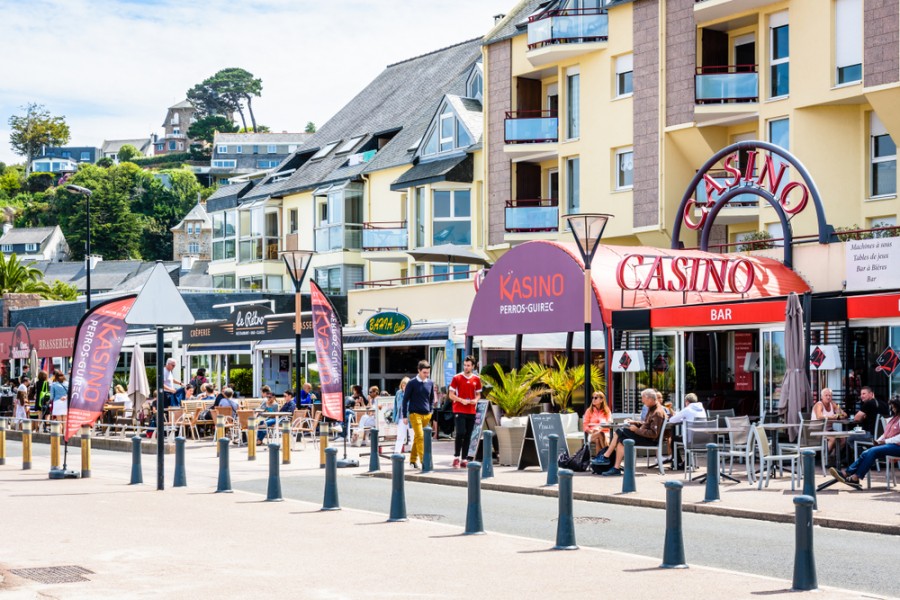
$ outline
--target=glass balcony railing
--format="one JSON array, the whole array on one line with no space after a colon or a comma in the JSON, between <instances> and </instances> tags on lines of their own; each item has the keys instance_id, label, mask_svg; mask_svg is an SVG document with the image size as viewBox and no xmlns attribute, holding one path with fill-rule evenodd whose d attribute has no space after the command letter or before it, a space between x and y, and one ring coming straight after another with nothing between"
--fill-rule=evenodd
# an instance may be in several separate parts
<instances>
[{"instance_id":1,"label":"glass balcony railing","mask_svg":"<svg viewBox=\"0 0 900 600\"><path fill-rule=\"evenodd\" d=\"M404 250L408 248L408 232L406 222L369 222L363 224L362 237L362 248L365 250Z\"/></svg>"},{"instance_id":2,"label":"glass balcony railing","mask_svg":"<svg viewBox=\"0 0 900 600\"><path fill-rule=\"evenodd\" d=\"M532 200L510 200L506 202L505 213L505 228L507 232L536 232L557 231L559 227L559 211L557 199L534 199Z\"/></svg>"},{"instance_id":3,"label":"glass balcony railing","mask_svg":"<svg viewBox=\"0 0 900 600\"><path fill-rule=\"evenodd\" d=\"M608 37L608 14L600 9L568 9L551 11L537 15L530 20L527 27L528 41L528 49L533 49L552 44L561 43L581 43L599 41L606 41Z\"/></svg>"},{"instance_id":4,"label":"glass balcony railing","mask_svg":"<svg viewBox=\"0 0 900 600\"><path fill-rule=\"evenodd\" d=\"M362 224L347 224L342 223L319 227L315 229L315 248L316 252L328 252L338 250L360 250L362 246Z\"/></svg>"},{"instance_id":5,"label":"glass balcony railing","mask_svg":"<svg viewBox=\"0 0 900 600\"><path fill-rule=\"evenodd\" d=\"M742 208L759 208L761 198L754 194L741 194L732 198L727 205L723 206L723 210ZM732 175L724 171L710 171L709 174L712 180L721 186L726 189L733 179ZM697 202L697 206L708 204L710 198L702 181L697 185L695 197ZM790 180L786 176L780 188L782 188ZM715 202L720 196L714 192L712 200ZM758 171L754 169L753 176L756 177ZM741 169L742 174L745 169Z\"/></svg>"},{"instance_id":6,"label":"glass balcony railing","mask_svg":"<svg viewBox=\"0 0 900 600\"><path fill-rule=\"evenodd\" d=\"M558 141L558 119L556 111L528 110L524 111L506 112L505 129L505 140L507 144L526 143L545 143Z\"/></svg>"},{"instance_id":7,"label":"glass balcony railing","mask_svg":"<svg viewBox=\"0 0 900 600\"><path fill-rule=\"evenodd\" d=\"M758 75L756 65L729 65L727 66L710 66L698 67L695 77L695 98L697 104L740 102L758 102Z\"/></svg>"}]
</instances>

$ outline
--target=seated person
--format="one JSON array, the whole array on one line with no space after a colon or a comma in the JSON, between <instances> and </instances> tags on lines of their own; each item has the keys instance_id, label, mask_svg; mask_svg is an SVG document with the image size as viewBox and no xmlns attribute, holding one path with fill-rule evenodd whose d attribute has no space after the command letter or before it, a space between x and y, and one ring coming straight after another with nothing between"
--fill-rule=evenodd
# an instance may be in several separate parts
<instances>
[{"instance_id":1,"label":"seated person","mask_svg":"<svg viewBox=\"0 0 900 600\"><path fill-rule=\"evenodd\" d=\"M357 427L352 434L351 445L356 446L364 445L362 444L367 440L368 431L376 426L376 421L374 412L374 408L370 408L366 413L366 414L360 418Z\"/></svg>"},{"instance_id":2,"label":"seated person","mask_svg":"<svg viewBox=\"0 0 900 600\"><path fill-rule=\"evenodd\" d=\"M591 445L593 454L597 455L608 446L609 441L608 436L609 432L609 428L601 428L600 423L608 423L612 421L612 415L606 403L605 395L600 391L595 391L592 396L592 402L590 407L585 411L583 419L583 429L585 433L589 434L589 442Z\"/></svg>"},{"instance_id":3,"label":"seated person","mask_svg":"<svg viewBox=\"0 0 900 600\"><path fill-rule=\"evenodd\" d=\"M863 386L860 391L860 410L854 415L853 419L856 425L861 427L865 432L859 436L855 435L850 438L850 442L873 439L876 425L878 421L878 417L883 414L883 410L875 396L872 388L868 386Z\"/></svg>"},{"instance_id":4,"label":"seated person","mask_svg":"<svg viewBox=\"0 0 900 600\"><path fill-rule=\"evenodd\" d=\"M900 396L896 395L890 400L889 406L892 415L886 426L884 434L874 441L874 446L868 449L844 471L838 472L833 466L829 472L836 479L857 489L861 489L860 480L865 478L869 471L876 461L890 457L900 457Z\"/></svg>"},{"instance_id":5,"label":"seated person","mask_svg":"<svg viewBox=\"0 0 900 600\"><path fill-rule=\"evenodd\" d=\"M642 403L647 409L647 419L641 423L627 421L625 427L618 428L614 434L611 443L604 453L594 459L595 464L604 465L610 464L610 456L615 453L614 467L608 470L602 474L614 476L622 474L621 465L624 458L624 440L631 439L639 446L654 446L658 443L659 437L662 433L661 429L666 417L664 410L658 402L656 391L650 387L641 392Z\"/></svg>"},{"instance_id":6,"label":"seated person","mask_svg":"<svg viewBox=\"0 0 900 600\"><path fill-rule=\"evenodd\" d=\"M283 403L279 411L280 412L293 414L293 413L297 408L296 400L294 399L293 390L288 389L283 392Z\"/></svg>"},{"instance_id":7,"label":"seated person","mask_svg":"<svg viewBox=\"0 0 900 600\"><path fill-rule=\"evenodd\" d=\"M706 411L701 402L700 403L696 394L692 393L688 393L684 398L685 404L684 408L670 417L669 424L676 424L698 420L702 420L707 418ZM672 442L679 442L683 441L683 435L672 436ZM678 457L674 457L675 463L674 470L680 470L682 466L678 464Z\"/></svg>"},{"instance_id":8,"label":"seated person","mask_svg":"<svg viewBox=\"0 0 900 600\"><path fill-rule=\"evenodd\" d=\"M258 425L257 438L257 445L262 445L267 433L268 428L276 426L276 417L264 418L266 413L271 413L278 412L279 408L277 400L271 390L268 386L263 386L262 390L265 398L265 402L259 406L259 415L260 421Z\"/></svg>"},{"instance_id":9,"label":"seated person","mask_svg":"<svg viewBox=\"0 0 900 600\"><path fill-rule=\"evenodd\" d=\"M316 397L312 392L312 386L308 381L302 385L300 393L299 404L302 405L312 405L316 401Z\"/></svg>"},{"instance_id":10,"label":"seated person","mask_svg":"<svg viewBox=\"0 0 900 600\"><path fill-rule=\"evenodd\" d=\"M838 419L843 419L847 417L846 413L833 400L833 393L831 389L827 388L822 388L820 395L820 399L813 407L811 418L812 422L825 419L831 420ZM828 438L828 455L830 456L835 447L836 443L842 446L846 440L833 438ZM831 424L828 424L828 430L833 430Z\"/></svg>"},{"instance_id":11,"label":"seated person","mask_svg":"<svg viewBox=\"0 0 900 600\"><path fill-rule=\"evenodd\" d=\"M221 398L218 402L217 408L231 408L233 413L233 417L237 418L237 412L239 408L239 404L234 398L234 392L231 387L222 389Z\"/></svg>"}]
</instances>

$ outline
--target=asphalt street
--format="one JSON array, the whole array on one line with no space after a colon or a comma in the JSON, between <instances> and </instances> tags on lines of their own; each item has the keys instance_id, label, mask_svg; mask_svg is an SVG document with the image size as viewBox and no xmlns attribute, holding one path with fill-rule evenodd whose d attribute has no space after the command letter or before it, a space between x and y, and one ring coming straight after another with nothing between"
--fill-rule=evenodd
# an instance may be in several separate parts
<instances>
[{"instance_id":1,"label":"asphalt street","mask_svg":"<svg viewBox=\"0 0 900 600\"><path fill-rule=\"evenodd\" d=\"M794 525L685 513L683 519L685 550L688 563L786 579L792 578L794 543ZM900 579L895 575L897 538L889 536L816 527L814 537L819 583L883 595L900 596ZM574 502L577 544L654 557L662 557L665 515L663 510L586 502ZM557 502L556 498L483 491L483 518L485 530L555 542ZM407 509L410 517L439 521L465 527L466 488L410 482L405 482ZM388 479L361 477L339 477L339 496L342 507L367 510L387 515L390 505L391 483ZM322 479L305 477L283 477L282 484L285 497L321 504L323 495ZM265 495L267 481L261 479L235 482L234 488Z\"/></svg>"}]
</instances>

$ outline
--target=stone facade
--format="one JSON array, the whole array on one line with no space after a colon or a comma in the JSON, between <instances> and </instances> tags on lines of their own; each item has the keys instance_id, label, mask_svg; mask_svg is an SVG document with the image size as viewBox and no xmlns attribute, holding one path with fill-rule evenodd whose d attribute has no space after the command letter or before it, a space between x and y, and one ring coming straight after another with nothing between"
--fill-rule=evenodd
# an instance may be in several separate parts
<instances>
[{"instance_id":1,"label":"stone facade","mask_svg":"<svg viewBox=\"0 0 900 600\"><path fill-rule=\"evenodd\" d=\"M635 227L646 227L658 225L659 215L659 114L660 108L659 87L659 35L658 0L636 0L634 4L633 22L634 62L633 68L634 152L633 222Z\"/></svg>"},{"instance_id":2,"label":"stone facade","mask_svg":"<svg viewBox=\"0 0 900 600\"><path fill-rule=\"evenodd\" d=\"M185 256L194 256L203 261L207 261L211 260L212 239L212 233L211 229L202 228L199 221L192 222L186 221L180 228L173 230L173 260L180 260ZM191 252L191 244L197 244L196 248L199 252ZM191 233L188 233L187 229L188 223L191 223Z\"/></svg>"},{"instance_id":3,"label":"stone facade","mask_svg":"<svg viewBox=\"0 0 900 600\"><path fill-rule=\"evenodd\" d=\"M900 4L895 0L864 0L864 86L871 87L893 83L900 81Z\"/></svg>"},{"instance_id":4,"label":"stone facade","mask_svg":"<svg viewBox=\"0 0 900 600\"><path fill-rule=\"evenodd\" d=\"M504 152L505 136L505 112L512 110L511 41L506 40L488 46L487 53L488 68L486 94L489 129L487 135L488 192L487 215L489 226L488 244L493 245L503 243L505 234L505 211L506 201L512 198L511 179L511 162Z\"/></svg>"},{"instance_id":5,"label":"stone facade","mask_svg":"<svg viewBox=\"0 0 900 600\"><path fill-rule=\"evenodd\" d=\"M694 115L694 77L696 61L696 41L697 33L694 18L694 0L667 0L666 5L666 127L692 122Z\"/></svg>"}]
</instances>

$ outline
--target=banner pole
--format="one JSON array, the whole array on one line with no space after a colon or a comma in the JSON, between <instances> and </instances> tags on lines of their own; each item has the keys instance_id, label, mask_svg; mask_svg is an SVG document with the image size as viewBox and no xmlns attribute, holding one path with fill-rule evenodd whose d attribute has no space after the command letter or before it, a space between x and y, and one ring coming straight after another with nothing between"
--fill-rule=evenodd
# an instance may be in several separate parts
<instances>
[{"instance_id":1,"label":"banner pole","mask_svg":"<svg viewBox=\"0 0 900 600\"><path fill-rule=\"evenodd\" d=\"M161 491L164 490L164 442L166 417L165 394L163 388L163 369L165 368L164 353L164 332L162 327L157 326L157 337L156 341L157 351L156 357L157 375L156 379L157 393L156 431L157 441L157 490Z\"/></svg>"}]
</instances>

